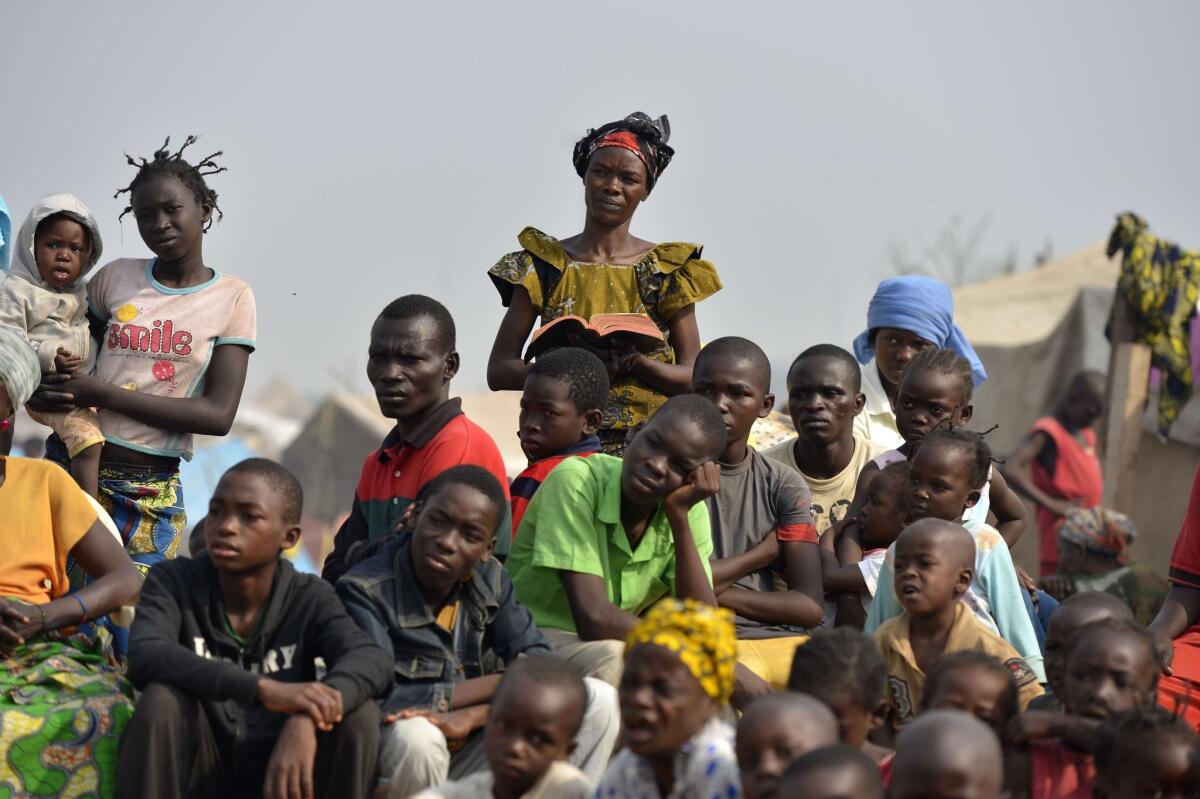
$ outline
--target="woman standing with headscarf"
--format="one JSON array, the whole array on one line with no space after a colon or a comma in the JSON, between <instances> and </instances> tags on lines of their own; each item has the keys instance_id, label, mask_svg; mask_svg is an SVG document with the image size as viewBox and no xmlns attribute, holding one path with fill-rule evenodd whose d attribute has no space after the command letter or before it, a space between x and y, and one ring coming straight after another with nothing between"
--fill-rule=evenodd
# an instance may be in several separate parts
<instances>
[{"instance_id":1,"label":"woman standing with headscarf","mask_svg":"<svg viewBox=\"0 0 1200 799\"><path fill-rule=\"evenodd\" d=\"M920 352L934 347L953 349L970 362L976 387L986 379L987 374L972 346L953 320L953 298L949 287L934 279L920 276L903 276L881 281L869 304L866 330L855 339L853 347L859 362L863 364L862 390L866 397L865 409L855 418L854 433L889 448L898 448L905 443L897 429L893 407L900 378L905 366Z\"/></svg>"},{"instance_id":2,"label":"woman standing with headscarf","mask_svg":"<svg viewBox=\"0 0 1200 799\"><path fill-rule=\"evenodd\" d=\"M529 366L521 353L525 342L538 319L543 325L563 315L590 316L609 313L638 313L647 315L665 335L666 341L653 352L642 352L627 344L600 349L588 347L606 363L611 377L611 389L600 435L604 450L617 455L623 450L627 431L646 420L669 396L689 390L692 363L701 346L694 305L722 288L714 265L700 258L702 246L688 243L653 243L634 237L628 228L639 205L645 201L675 152L667 143L670 129L666 115L655 120L639 112L591 131L575 145L573 159L577 174L583 179L586 214L583 232L560 241L531 227L517 237L523 249L505 256L489 272L506 308L488 363L488 384L494 390L522 390Z\"/></svg>"}]
</instances>

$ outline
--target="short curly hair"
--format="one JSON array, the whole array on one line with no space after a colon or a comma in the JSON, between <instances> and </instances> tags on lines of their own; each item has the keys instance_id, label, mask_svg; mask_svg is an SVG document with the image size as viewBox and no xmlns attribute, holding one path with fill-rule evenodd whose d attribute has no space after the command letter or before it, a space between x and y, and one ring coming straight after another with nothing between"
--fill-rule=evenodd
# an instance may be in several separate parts
<instances>
[{"instance_id":1,"label":"short curly hair","mask_svg":"<svg viewBox=\"0 0 1200 799\"><path fill-rule=\"evenodd\" d=\"M586 350L575 347L561 347L538 357L528 372L529 377L537 375L562 381L567 385L569 398L579 413L595 410L604 410L608 403L610 383L606 368L599 358Z\"/></svg>"},{"instance_id":2,"label":"short curly hair","mask_svg":"<svg viewBox=\"0 0 1200 799\"><path fill-rule=\"evenodd\" d=\"M398 321L406 321L417 318L430 318L437 328L436 341L444 353L454 352L456 346L456 327L454 319L445 305L435 299L419 294L402 295L388 304L379 314L377 318Z\"/></svg>"},{"instance_id":3,"label":"short curly hair","mask_svg":"<svg viewBox=\"0 0 1200 799\"><path fill-rule=\"evenodd\" d=\"M1014 718L1019 713L1019 690L1011 670L996 657L980 651L961 651L948 654L936 660L926 677L922 700L922 710L930 709L929 704L941 683L950 673L957 670L974 668L983 670L1001 678L1005 681L1005 687L998 703L998 708L1004 721Z\"/></svg>"},{"instance_id":4,"label":"short curly hair","mask_svg":"<svg viewBox=\"0 0 1200 799\"><path fill-rule=\"evenodd\" d=\"M796 648L788 680L788 690L806 693L827 702L835 698L850 698L866 710L873 711L884 702L886 686L887 666L874 640L858 631L847 627L816 630L805 645Z\"/></svg>"},{"instance_id":5,"label":"short curly hair","mask_svg":"<svg viewBox=\"0 0 1200 799\"><path fill-rule=\"evenodd\" d=\"M231 479L235 475L252 474L262 477L270 488L278 494L283 506L283 521L288 524L296 524L300 522L303 509L303 492L301 484L291 471L275 461L264 458L248 458L229 468L220 479Z\"/></svg>"},{"instance_id":6,"label":"short curly hair","mask_svg":"<svg viewBox=\"0 0 1200 799\"><path fill-rule=\"evenodd\" d=\"M690 394L683 394L672 397L651 416L651 421L658 417L673 414L680 414L694 423L708 444L719 454L724 448L727 436L723 419L721 413L711 401L698 395Z\"/></svg>"}]
</instances>

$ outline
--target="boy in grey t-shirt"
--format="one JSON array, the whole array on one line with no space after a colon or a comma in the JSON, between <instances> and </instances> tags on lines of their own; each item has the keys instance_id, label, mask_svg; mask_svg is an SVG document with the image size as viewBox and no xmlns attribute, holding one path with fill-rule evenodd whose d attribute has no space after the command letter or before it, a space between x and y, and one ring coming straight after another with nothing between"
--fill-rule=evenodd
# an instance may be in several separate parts
<instances>
[{"instance_id":1,"label":"boy in grey t-shirt","mask_svg":"<svg viewBox=\"0 0 1200 799\"><path fill-rule=\"evenodd\" d=\"M794 648L805 640L806 630L819 624L822 614L823 589L816 532L812 516L810 492L799 473L754 451L747 442L755 420L768 414L775 401L770 392L770 365L760 347L743 338L726 337L708 344L700 353L693 368L692 392L710 399L722 413L727 429L727 446L720 459L721 483L718 494L709 499L714 555L711 565L718 603L736 613L740 662L776 688L785 688Z\"/></svg>"}]
</instances>

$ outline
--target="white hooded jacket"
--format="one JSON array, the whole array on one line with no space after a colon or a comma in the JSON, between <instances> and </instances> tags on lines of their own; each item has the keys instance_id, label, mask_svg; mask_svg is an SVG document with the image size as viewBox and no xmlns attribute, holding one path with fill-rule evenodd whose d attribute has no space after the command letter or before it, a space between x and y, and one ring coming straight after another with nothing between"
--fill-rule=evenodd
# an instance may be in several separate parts
<instances>
[{"instance_id":1,"label":"white hooded jacket","mask_svg":"<svg viewBox=\"0 0 1200 799\"><path fill-rule=\"evenodd\" d=\"M99 261L102 251L100 231L95 219L85 205L71 194L59 194L44 199L35 205L19 230L15 242L15 255L10 273L0 278L0 324L15 328L27 338L35 350L43 373L53 373L55 356L59 348L84 358L83 372L90 371L94 362L94 352L86 316L88 305L84 278ZM64 214L83 224L90 232L92 244L91 258L83 265L79 279L62 289L53 288L41 276L37 267L34 250L35 233L41 221L55 214Z\"/></svg>"}]
</instances>

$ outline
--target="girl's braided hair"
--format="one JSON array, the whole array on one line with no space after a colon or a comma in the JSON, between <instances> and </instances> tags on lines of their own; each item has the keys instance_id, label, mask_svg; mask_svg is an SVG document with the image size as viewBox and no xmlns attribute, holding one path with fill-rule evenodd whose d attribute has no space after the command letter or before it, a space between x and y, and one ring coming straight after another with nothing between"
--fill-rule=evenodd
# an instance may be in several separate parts
<instances>
[{"instance_id":1,"label":"girl's braided hair","mask_svg":"<svg viewBox=\"0 0 1200 799\"><path fill-rule=\"evenodd\" d=\"M931 433L921 442L921 450L934 445L944 445L958 449L969 457L968 478L972 489L981 489L988 479L989 472L993 463L1003 463L993 458L992 451L985 438L994 428L981 433L967 430L963 428L940 428Z\"/></svg>"},{"instance_id":2,"label":"girl's braided hair","mask_svg":"<svg viewBox=\"0 0 1200 799\"><path fill-rule=\"evenodd\" d=\"M952 376L959 382L964 403L971 402L974 386L973 370L970 362L953 349L945 348L931 348L919 352L905 367L901 380L919 371L929 371Z\"/></svg>"},{"instance_id":3,"label":"girl's braided hair","mask_svg":"<svg viewBox=\"0 0 1200 799\"><path fill-rule=\"evenodd\" d=\"M218 221L224 216L217 202L218 195L206 184L205 177L226 171L226 167L217 165L215 159L224 154L220 150L201 159L194 165L183 159L184 151L198 140L197 136L189 135L177 152L171 153L169 149L170 136L166 138L162 146L153 153L152 160L141 157L136 159L126 152L125 156L128 164L137 168L138 172L127 187L116 192L113 198L118 198L123 194L130 194L149 178L161 176L176 177L191 190L199 203L217 211ZM132 212L132 204L124 208L118 220ZM206 233L213 223L211 217L203 229Z\"/></svg>"}]
</instances>

